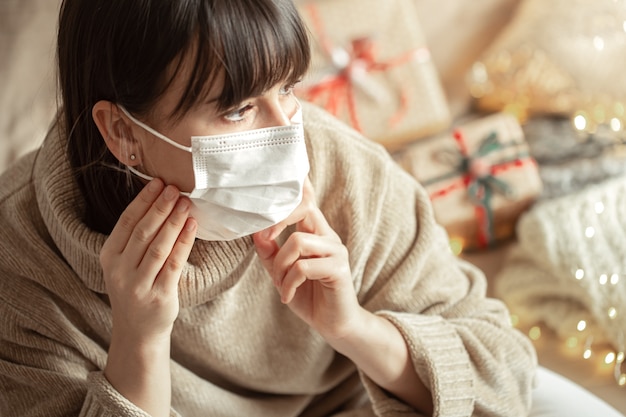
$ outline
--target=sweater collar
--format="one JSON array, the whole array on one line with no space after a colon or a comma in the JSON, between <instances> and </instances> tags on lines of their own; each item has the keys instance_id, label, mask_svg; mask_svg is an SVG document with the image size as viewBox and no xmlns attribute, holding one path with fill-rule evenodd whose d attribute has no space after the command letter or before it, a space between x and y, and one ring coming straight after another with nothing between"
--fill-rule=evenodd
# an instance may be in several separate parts
<instances>
[{"instance_id":1,"label":"sweater collar","mask_svg":"<svg viewBox=\"0 0 626 417\"><path fill-rule=\"evenodd\" d=\"M58 249L63 257L90 290L103 294L107 293L99 260L99 254L107 236L89 229L82 220L85 204L72 174L65 150L66 139L57 123L50 131L44 142L35 170L35 186L37 201L45 223ZM256 258L251 236L239 239L225 242L212 242L197 240L182 273L179 289L180 304L182 308L205 303L236 284L244 272Z\"/></svg>"}]
</instances>

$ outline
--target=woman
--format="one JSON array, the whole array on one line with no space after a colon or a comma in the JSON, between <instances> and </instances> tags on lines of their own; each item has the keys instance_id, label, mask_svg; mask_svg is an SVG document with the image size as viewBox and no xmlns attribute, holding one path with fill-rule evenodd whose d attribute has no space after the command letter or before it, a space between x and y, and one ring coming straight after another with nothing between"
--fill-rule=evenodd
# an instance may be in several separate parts
<instances>
[{"instance_id":1,"label":"woman","mask_svg":"<svg viewBox=\"0 0 626 417\"><path fill-rule=\"evenodd\" d=\"M435 224L427 196L419 185L395 165L385 152L320 110L298 102L291 89L308 68L309 48L305 30L290 0L124 0L64 0L59 19L58 56L62 109L41 150L24 158L2 178L0 214L1 328L0 360L1 414L22 415L218 416L439 415L525 415L530 407L530 386L536 362L531 343L509 326L507 311L500 302L485 298L485 279L479 271L456 259L448 248L446 234Z\"/></svg>"}]
</instances>

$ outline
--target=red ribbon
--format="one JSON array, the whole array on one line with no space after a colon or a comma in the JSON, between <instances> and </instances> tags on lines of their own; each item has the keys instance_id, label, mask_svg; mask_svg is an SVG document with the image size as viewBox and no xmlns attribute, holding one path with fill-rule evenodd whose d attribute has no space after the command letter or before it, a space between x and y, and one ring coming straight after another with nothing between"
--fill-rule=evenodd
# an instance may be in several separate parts
<instances>
[{"instance_id":1,"label":"red ribbon","mask_svg":"<svg viewBox=\"0 0 626 417\"><path fill-rule=\"evenodd\" d=\"M376 46L374 41L368 37L352 39L350 51L346 51L348 60L340 65L334 64L339 67L337 73L327 77L312 86L303 89L301 93L305 99L318 103L322 102L322 96L326 95L325 109L337 117L340 108L344 101L347 107L350 123L357 130L362 132L361 123L357 113L354 93L355 81L366 74L377 72L385 72L391 68L400 66L419 58L424 59L429 58L430 54L428 48L418 48L385 62L378 62L376 56ZM307 9L322 46L332 59L337 50L328 39L317 9L314 5L308 5ZM397 124L406 116L408 108L408 100L406 92L400 90L400 109L388 120L391 126Z\"/></svg>"},{"instance_id":2,"label":"red ribbon","mask_svg":"<svg viewBox=\"0 0 626 417\"><path fill-rule=\"evenodd\" d=\"M460 176L456 181L449 185L430 194L432 201L436 198L443 197L459 189L463 188L467 189L471 183L479 179L480 176L496 176L509 170L519 168L529 164L537 164L531 156L518 156L514 159L488 165L480 170L485 172L478 172L472 168L470 163L465 171L459 172ZM478 204L474 204L475 208L475 216L479 223L479 228L478 245L483 248L488 246L493 242L494 238L491 234L491 207ZM454 138L462 157L471 162L474 158L468 151L464 136L460 130L454 131ZM486 158L480 158L480 162L487 163ZM484 196L478 195L476 200L482 200Z\"/></svg>"}]
</instances>

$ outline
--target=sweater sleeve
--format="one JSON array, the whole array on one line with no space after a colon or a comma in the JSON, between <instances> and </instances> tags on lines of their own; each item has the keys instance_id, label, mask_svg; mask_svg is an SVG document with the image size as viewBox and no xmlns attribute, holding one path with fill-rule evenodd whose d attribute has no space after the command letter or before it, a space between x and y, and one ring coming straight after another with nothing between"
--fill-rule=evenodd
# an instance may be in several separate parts
<instances>
[{"instance_id":1,"label":"sweater sleeve","mask_svg":"<svg viewBox=\"0 0 626 417\"><path fill-rule=\"evenodd\" d=\"M371 224L363 238L369 242L370 251L356 256L355 264L362 263L363 273L360 284L359 297L364 307L388 319L400 330L410 351L414 366L420 378L432 393L436 416L514 416L527 415L530 405L531 388L536 359L532 344L519 332L511 327L508 311L502 302L486 297L486 280L482 272L455 256L450 249L448 237L443 228L435 222L429 199L424 190L416 181L389 160L378 174L378 204L371 218L364 217L364 224ZM378 416L407 416L406 407L362 376ZM376 180L373 176L367 187L371 189ZM368 202L362 201L363 205L371 207L371 192Z\"/></svg>"},{"instance_id":2,"label":"sweater sleeve","mask_svg":"<svg viewBox=\"0 0 626 417\"><path fill-rule=\"evenodd\" d=\"M93 417L106 416L151 417L121 395L108 383L101 370L106 360L106 353L92 340L78 330L78 326L70 325L68 316L61 313L62 305L55 305L40 297L37 288L28 284L26 278L12 283L22 287L22 291L13 291L4 287L0 301L0 391L0 416L65 417L70 416ZM18 303L11 293L31 294L28 302ZM5 273L0 283L5 285L10 279ZM171 411L171 417L178 417L177 412ZM56 326L61 322L66 326Z\"/></svg>"},{"instance_id":3,"label":"sweater sleeve","mask_svg":"<svg viewBox=\"0 0 626 417\"><path fill-rule=\"evenodd\" d=\"M122 396L111 386L104 376L102 372L92 372L88 378L88 392L80 416L85 417L109 416L150 417L149 415ZM181 417L173 409L170 413L170 417Z\"/></svg>"},{"instance_id":4,"label":"sweater sleeve","mask_svg":"<svg viewBox=\"0 0 626 417\"><path fill-rule=\"evenodd\" d=\"M526 416L530 407L532 383L536 366L536 354L529 340L511 326L509 314L503 302L486 297L486 281L483 272L452 254L446 232L435 220L430 200L424 188L411 176L397 165L384 149L335 121L322 111L311 107L308 114L313 166L311 177L324 213L349 250L352 274L359 301L364 308L389 320L397 327L405 339L417 374L431 392L436 416ZM360 374L378 417L417 416L416 412L375 385L368 377ZM340 165L329 161L344 161Z\"/></svg>"}]
</instances>

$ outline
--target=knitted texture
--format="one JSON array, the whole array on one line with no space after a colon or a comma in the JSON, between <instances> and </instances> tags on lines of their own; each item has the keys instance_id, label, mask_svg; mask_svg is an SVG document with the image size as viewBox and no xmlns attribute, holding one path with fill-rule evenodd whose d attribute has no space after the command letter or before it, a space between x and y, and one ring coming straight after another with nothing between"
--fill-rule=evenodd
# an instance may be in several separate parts
<instances>
[{"instance_id":1,"label":"knitted texture","mask_svg":"<svg viewBox=\"0 0 626 417\"><path fill-rule=\"evenodd\" d=\"M617 349L623 352L626 329L626 228L624 212L626 206L626 177L617 177L567 196L544 201L536 205L522 217L518 225L518 243L511 251L504 267L496 278L494 290L524 322L543 322L563 337L593 337L594 343L610 343ZM586 320L586 329L578 326L580 320Z\"/></svg>"},{"instance_id":2,"label":"knitted texture","mask_svg":"<svg viewBox=\"0 0 626 417\"><path fill-rule=\"evenodd\" d=\"M574 193L586 187L603 182L611 178L626 174L626 154L624 145L616 140L615 133L605 128L599 130L593 135L583 134L575 130L569 118L547 117L534 117L522 126L531 155L538 163L540 176L543 184L541 199L550 199Z\"/></svg>"}]
</instances>

